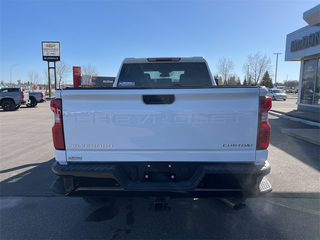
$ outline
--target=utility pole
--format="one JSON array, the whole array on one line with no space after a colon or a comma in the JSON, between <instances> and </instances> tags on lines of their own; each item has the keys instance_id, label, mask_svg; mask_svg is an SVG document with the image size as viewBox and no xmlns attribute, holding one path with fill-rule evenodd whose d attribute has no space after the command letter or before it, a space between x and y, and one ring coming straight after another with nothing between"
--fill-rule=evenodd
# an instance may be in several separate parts
<instances>
[{"instance_id":1,"label":"utility pole","mask_svg":"<svg viewBox=\"0 0 320 240\"><path fill-rule=\"evenodd\" d=\"M278 59L278 55L283 53L273 53L277 55L276 62L276 66L275 79L275 83L277 83L277 73Z\"/></svg>"},{"instance_id":2,"label":"utility pole","mask_svg":"<svg viewBox=\"0 0 320 240\"><path fill-rule=\"evenodd\" d=\"M11 68L15 66L19 66L17 65L12 65L10 68L10 85L12 82L12 77Z\"/></svg>"},{"instance_id":3,"label":"utility pole","mask_svg":"<svg viewBox=\"0 0 320 240\"><path fill-rule=\"evenodd\" d=\"M245 65L247 66L247 83L249 83L249 65Z\"/></svg>"}]
</instances>

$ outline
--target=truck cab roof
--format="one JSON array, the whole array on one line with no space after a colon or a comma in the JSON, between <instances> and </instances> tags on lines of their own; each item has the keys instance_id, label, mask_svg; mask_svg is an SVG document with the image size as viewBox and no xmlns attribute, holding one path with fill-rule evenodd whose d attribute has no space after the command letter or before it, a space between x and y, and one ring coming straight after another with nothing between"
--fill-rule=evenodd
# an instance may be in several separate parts
<instances>
[{"instance_id":1,"label":"truck cab roof","mask_svg":"<svg viewBox=\"0 0 320 240\"><path fill-rule=\"evenodd\" d=\"M205 58L203 57L149 57L147 58L125 58L123 61L123 63L142 63L159 62L206 62Z\"/></svg>"}]
</instances>

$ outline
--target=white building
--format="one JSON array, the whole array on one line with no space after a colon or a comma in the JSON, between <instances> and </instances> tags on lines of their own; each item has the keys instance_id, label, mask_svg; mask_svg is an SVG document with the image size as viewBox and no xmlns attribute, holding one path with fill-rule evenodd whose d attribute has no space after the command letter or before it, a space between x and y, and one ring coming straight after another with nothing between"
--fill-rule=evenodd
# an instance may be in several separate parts
<instances>
[{"instance_id":1,"label":"white building","mask_svg":"<svg viewBox=\"0 0 320 240\"><path fill-rule=\"evenodd\" d=\"M315 7L303 13L303 18L308 24L308 25L287 35L286 46L285 61L301 61L300 70L298 101L298 110L317 112L320 112L320 4Z\"/></svg>"}]
</instances>

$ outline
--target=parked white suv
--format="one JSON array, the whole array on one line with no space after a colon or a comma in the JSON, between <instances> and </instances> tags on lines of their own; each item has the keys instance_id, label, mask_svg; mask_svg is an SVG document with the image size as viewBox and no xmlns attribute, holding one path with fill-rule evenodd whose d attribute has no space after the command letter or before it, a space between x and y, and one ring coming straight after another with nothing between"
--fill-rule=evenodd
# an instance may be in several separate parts
<instances>
[{"instance_id":1,"label":"parked white suv","mask_svg":"<svg viewBox=\"0 0 320 240\"><path fill-rule=\"evenodd\" d=\"M272 98L272 100L279 100L283 99L281 100L286 101L287 97L287 94L282 91L284 90L278 89L269 89L267 95L268 96Z\"/></svg>"}]
</instances>

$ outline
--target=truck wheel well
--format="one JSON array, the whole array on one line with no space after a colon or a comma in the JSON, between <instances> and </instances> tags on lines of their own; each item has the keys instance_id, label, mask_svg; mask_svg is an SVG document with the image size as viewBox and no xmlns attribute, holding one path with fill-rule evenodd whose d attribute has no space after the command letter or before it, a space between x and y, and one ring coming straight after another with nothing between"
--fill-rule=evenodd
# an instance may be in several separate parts
<instances>
[{"instance_id":1,"label":"truck wheel well","mask_svg":"<svg viewBox=\"0 0 320 240\"><path fill-rule=\"evenodd\" d=\"M0 105L2 105L3 101L8 100L9 100L15 103L13 99L11 98L2 98L0 101Z\"/></svg>"}]
</instances>

